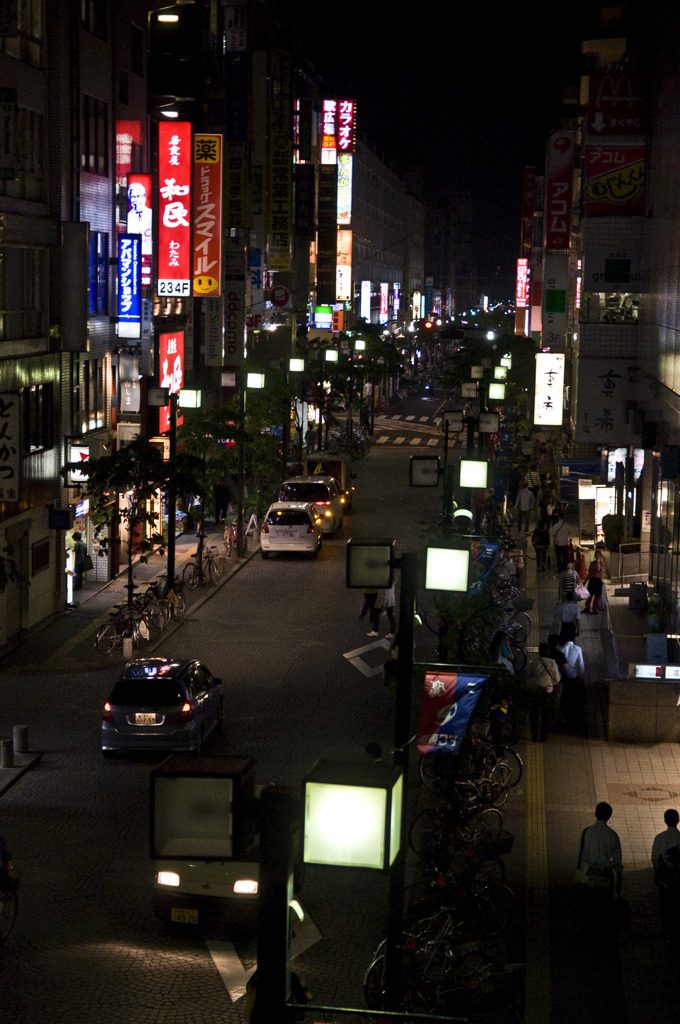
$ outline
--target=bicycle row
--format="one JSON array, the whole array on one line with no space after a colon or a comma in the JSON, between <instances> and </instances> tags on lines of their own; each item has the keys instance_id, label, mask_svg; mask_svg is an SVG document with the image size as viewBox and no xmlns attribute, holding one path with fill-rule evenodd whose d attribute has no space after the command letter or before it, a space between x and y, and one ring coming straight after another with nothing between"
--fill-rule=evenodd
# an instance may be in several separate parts
<instances>
[{"instance_id":1,"label":"bicycle row","mask_svg":"<svg viewBox=\"0 0 680 1024\"><path fill-rule=\"evenodd\" d=\"M506 929L511 925L515 902L511 889L506 885L504 857L512 848L514 836L505 830L502 810L513 786L518 785L524 771L521 759L513 747L497 743L491 736L492 722L481 714L471 723L459 752L435 749L421 756L419 769L422 785L421 802L426 804L413 819L409 831L409 847L417 856L416 880L406 888L399 994L402 1012L459 1016L472 1021L521 1022L524 1004L524 966L511 961ZM385 942L381 942L364 976L364 993L368 1009L383 1009L385 1000Z\"/></svg>"},{"instance_id":2,"label":"bicycle row","mask_svg":"<svg viewBox=\"0 0 680 1024\"><path fill-rule=\"evenodd\" d=\"M149 643L166 628L170 621L178 622L183 619L186 609L186 602L182 593L179 579L175 579L174 586L168 590L166 577L162 577L148 584L143 594L133 594L132 599L114 606L110 613L110 620L99 627L96 633L94 644L101 654L109 655L116 649L122 649L126 640L131 640L133 647L138 647L143 643Z\"/></svg>"}]
</instances>

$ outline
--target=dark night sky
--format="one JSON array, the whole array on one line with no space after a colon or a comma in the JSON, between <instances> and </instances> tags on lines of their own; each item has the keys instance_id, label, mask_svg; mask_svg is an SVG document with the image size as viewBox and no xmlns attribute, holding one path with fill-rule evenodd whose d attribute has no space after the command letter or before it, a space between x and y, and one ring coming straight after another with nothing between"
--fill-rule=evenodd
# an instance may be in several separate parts
<instances>
[{"instance_id":1,"label":"dark night sky","mask_svg":"<svg viewBox=\"0 0 680 1024\"><path fill-rule=\"evenodd\" d=\"M578 84L581 40L593 34L593 19L601 4L587 0L566 4L535 0L502 4L455 0L445 5L426 3L404 7L367 0L348 0L336 5L307 0L280 0L279 9L287 25L295 24L306 53L327 86L329 95L346 95L358 102L358 129L396 164L422 164L430 183L471 189L475 197L476 258L482 287L500 298L506 291L493 286L498 267L503 281L511 282L519 244L521 175L523 166L534 164L542 174L547 133L559 127L560 105L563 87Z\"/></svg>"}]
</instances>

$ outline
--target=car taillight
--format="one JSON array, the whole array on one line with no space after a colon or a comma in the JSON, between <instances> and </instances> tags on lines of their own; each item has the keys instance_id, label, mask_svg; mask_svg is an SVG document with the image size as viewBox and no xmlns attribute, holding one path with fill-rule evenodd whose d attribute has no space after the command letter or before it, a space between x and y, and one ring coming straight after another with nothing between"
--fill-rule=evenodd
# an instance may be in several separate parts
<instances>
[{"instance_id":1,"label":"car taillight","mask_svg":"<svg viewBox=\"0 0 680 1024\"><path fill-rule=\"evenodd\" d=\"M194 716L192 707L190 702L185 702L182 707L179 714L178 718L178 722L183 723L192 720Z\"/></svg>"},{"instance_id":2,"label":"car taillight","mask_svg":"<svg viewBox=\"0 0 680 1024\"><path fill-rule=\"evenodd\" d=\"M315 505L317 506L322 505L328 505L331 503L328 501L315 501Z\"/></svg>"},{"instance_id":3,"label":"car taillight","mask_svg":"<svg viewBox=\"0 0 680 1024\"><path fill-rule=\"evenodd\" d=\"M267 522L264 522L262 526L261 532L264 533L268 534L269 530Z\"/></svg>"},{"instance_id":4,"label":"car taillight","mask_svg":"<svg viewBox=\"0 0 680 1024\"><path fill-rule=\"evenodd\" d=\"M108 722L113 723L114 719L112 714L110 702L106 702L103 708L102 715L102 720Z\"/></svg>"},{"instance_id":5,"label":"car taillight","mask_svg":"<svg viewBox=\"0 0 680 1024\"><path fill-rule=\"evenodd\" d=\"M312 523L310 523L307 528L307 533L313 534L315 531L315 525Z\"/></svg>"}]
</instances>

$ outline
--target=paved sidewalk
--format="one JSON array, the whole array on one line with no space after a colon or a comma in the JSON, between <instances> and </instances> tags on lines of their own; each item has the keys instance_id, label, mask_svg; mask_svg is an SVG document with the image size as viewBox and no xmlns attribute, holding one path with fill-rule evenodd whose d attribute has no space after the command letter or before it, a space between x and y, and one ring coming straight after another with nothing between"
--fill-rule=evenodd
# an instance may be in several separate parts
<instances>
[{"instance_id":1,"label":"paved sidewalk","mask_svg":"<svg viewBox=\"0 0 680 1024\"><path fill-rule=\"evenodd\" d=\"M94 644L96 629L108 619L110 611L117 605L127 600L127 564L113 580L103 584L85 583L78 595L78 605L60 612L0 650L4 666L15 671L83 671L107 664L107 658L99 653ZM212 523L206 523L205 546L217 546L217 555L224 572L216 586L221 587L250 558L259 551L259 538L248 537L248 551L244 558L238 558L235 552L227 559L223 542L223 527ZM152 554L147 562L135 561L133 567L133 579L140 588L165 573L167 560L165 555ZM197 537L193 532L178 536L176 543L176 575L181 576L184 567L197 547ZM184 590L188 613L196 609L210 596L214 588L207 583L194 591ZM166 642L176 626L171 622L158 640L147 645L136 654L150 653L162 642ZM112 651L112 658L122 660L122 650Z\"/></svg>"},{"instance_id":2,"label":"paved sidewalk","mask_svg":"<svg viewBox=\"0 0 680 1024\"><path fill-rule=\"evenodd\" d=\"M607 680L628 677L628 662L646 662L646 616L628 607L628 594L607 582L607 603L601 615L582 617L581 644L586 665L587 725L584 734L552 732L545 744L524 742L526 810L525 858L526 906L527 1024L579 1024L592 1021L601 1024L670 1024L677 1021L678 954L670 956L664 948L649 857L653 836L664 828L663 811L670 806L680 807L680 746L669 744L645 745L607 742ZM632 905L632 928L608 945L582 934L574 878L581 830L594 821L594 807L601 799L610 802L614 810L611 824L621 838L624 863L623 895ZM529 645L535 649L551 630L559 577L555 571L537 574L530 544L525 571L526 595L534 600Z\"/></svg>"}]
</instances>

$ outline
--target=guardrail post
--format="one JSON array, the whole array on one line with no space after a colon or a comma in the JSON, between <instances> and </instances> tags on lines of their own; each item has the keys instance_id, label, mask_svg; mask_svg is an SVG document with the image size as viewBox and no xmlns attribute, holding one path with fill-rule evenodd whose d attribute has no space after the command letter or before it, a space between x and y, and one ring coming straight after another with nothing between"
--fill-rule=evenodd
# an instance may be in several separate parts
<instances>
[{"instance_id":1,"label":"guardrail post","mask_svg":"<svg viewBox=\"0 0 680 1024\"><path fill-rule=\"evenodd\" d=\"M28 752L28 725L16 724L13 727L13 747L15 752L23 754Z\"/></svg>"},{"instance_id":2,"label":"guardrail post","mask_svg":"<svg viewBox=\"0 0 680 1024\"><path fill-rule=\"evenodd\" d=\"M0 768L12 768L14 765L14 754L13 741L10 739L2 739L0 742Z\"/></svg>"}]
</instances>

